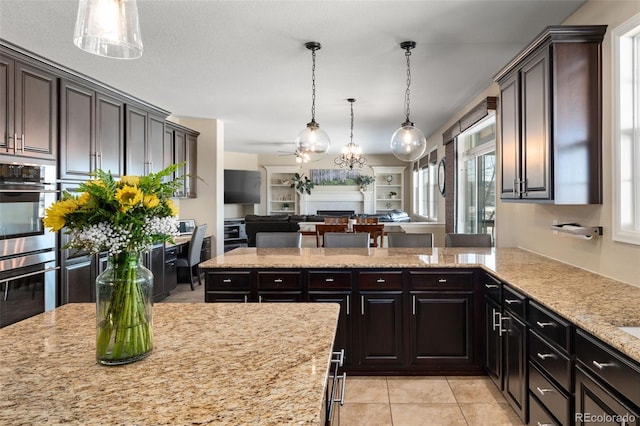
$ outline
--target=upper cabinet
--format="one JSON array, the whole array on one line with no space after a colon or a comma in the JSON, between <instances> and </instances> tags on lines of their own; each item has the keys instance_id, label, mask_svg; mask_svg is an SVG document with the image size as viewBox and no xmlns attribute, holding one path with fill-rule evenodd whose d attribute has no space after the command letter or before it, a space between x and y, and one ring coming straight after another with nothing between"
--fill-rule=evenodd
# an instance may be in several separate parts
<instances>
[{"instance_id":1,"label":"upper cabinet","mask_svg":"<svg viewBox=\"0 0 640 426\"><path fill-rule=\"evenodd\" d=\"M69 79L62 79L60 86L60 154L59 171L61 179L84 180L89 178L91 173L98 169L110 172L115 177L121 177L124 173L124 117L125 105L123 100L110 96L99 91L92 85Z\"/></svg>"},{"instance_id":2,"label":"upper cabinet","mask_svg":"<svg viewBox=\"0 0 640 426\"><path fill-rule=\"evenodd\" d=\"M57 132L57 103L58 99L57 78L55 74L38 66L29 64L2 53L0 59L0 154L5 155L52 160L56 160Z\"/></svg>"},{"instance_id":3,"label":"upper cabinet","mask_svg":"<svg viewBox=\"0 0 640 426\"><path fill-rule=\"evenodd\" d=\"M165 131L165 116L160 114L155 114L144 108L128 104L125 111L126 121L127 125L126 138L126 173L129 175L145 175L159 172L165 167L164 162L165 155L164 151L165 147L164 143Z\"/></svg>"},{"instance_id":4,"label":"upper cabinet","mask_svg":"<svg viewBox=\"0 0 640 426\"><path fill-rule=\"evenodd\" d=\"M173 159L176 164L186 163L176 171L176 178L182 179L183 186L176 192L175 196L185 198L197 198L197 140L199 133L193 130L172 122L166 121L166 125L164 146L173 145ZM164 161L168 161L168 156L166 156Z\"/></svg>"},{"instance_id":5,"label":"upper cabinet","mask_svg":"<svg viewBox=\"0 0 640 426\"><path fill-rule=\"evenodd\" d=\"M500 85L501 167L501 200L523 200L562 204L602 204L601 124L602 82L601 69L602 65L601 44L607 26L554 26L546 29L493 78Z\"/></svg>"}]
</instances>

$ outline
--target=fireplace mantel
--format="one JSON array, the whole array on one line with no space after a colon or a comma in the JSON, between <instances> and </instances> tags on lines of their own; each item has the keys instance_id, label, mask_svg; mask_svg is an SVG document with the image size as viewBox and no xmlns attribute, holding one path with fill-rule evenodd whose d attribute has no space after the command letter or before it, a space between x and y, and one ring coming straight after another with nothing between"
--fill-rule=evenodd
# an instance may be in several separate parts
<instances>
[{"instance_id":1,"label":"fireplace mantel","mask_svg":"<svg viewBox=\"0 0 640 426\"><path fill-rule=\"evenodd\" d=\"M360 214L364 213L369 214L374 213L374 200L372 191L362 191L357 187L346 186L330 187L316 186L310 195L304 193L300 198L300 214L315 214L317 210L354 210L356 214Z\"/></svg>"}]
</instances>

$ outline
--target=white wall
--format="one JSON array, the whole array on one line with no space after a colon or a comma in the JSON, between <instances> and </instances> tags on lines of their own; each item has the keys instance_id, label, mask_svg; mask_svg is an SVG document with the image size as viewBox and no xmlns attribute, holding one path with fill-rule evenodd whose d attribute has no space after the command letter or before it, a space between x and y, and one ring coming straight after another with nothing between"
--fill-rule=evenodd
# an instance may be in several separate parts
<instances>
[{"instance_id":1,"label":"white wall","mask_svg":"<svg viewBox=\"0 0 640 426\"><path fill-rule=\"evenodd\" d=\"M511 203L497 201L496 242L501 247L516 246L640 287L640 246L636 246L612 241L611 235L612 221L612 172L611 85L611 30L634 15L640 12L640 1L590 1L572 15L564 24L569 25L609 25L602 47L603 57L603 133L602 137L603 171L603 204L584 206L558 206L538 204ZM599 225L604 227L604 234L601 238L588 241L565 238L553 234L550 228L553 220L560 222L575 222L585 225ZM438 145L439 155L445 153L442 144L442 131L450 126L461 115L475 105L485 96L495 96L499 93L495 83L480 96L472 101L448 124L429 137L429 146Z\"/></svg>"}]
</instances>

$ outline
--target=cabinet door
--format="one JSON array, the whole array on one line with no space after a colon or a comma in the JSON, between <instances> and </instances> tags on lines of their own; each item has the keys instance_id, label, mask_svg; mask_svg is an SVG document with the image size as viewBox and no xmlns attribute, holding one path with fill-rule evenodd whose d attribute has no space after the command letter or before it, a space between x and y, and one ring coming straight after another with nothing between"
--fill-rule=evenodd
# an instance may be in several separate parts
<instances>
[{"instance_id":1,"label":"cabinet door","mask_svg":"<svg viewBox=\"0 0 640 426\"><path fill-rule=\"evenodd\" d=\"M125 106L123 101L113 98L102 93L98 92L96 95L96 151L98 168L110 172L115 177L120 177L124 175L124 155L125 151L124 140L124 114Z\"/></svg>"},{"instance_id":2,"label":"cabinet door","mask_svg":"<svg viewBox=\"0 0 640 426\"><path fill-rule=\"evenodd\" d=\"M484 305L485 309L485 369L488 375L500 390L503 390L502 377L502 351L501 342L502 340L500 330L500 317L501 313L499 305L489 298L485 297L485 301Z\"/></svg>"},{"instance_id":3,"label":"cabinet door","mask_svg":"<svg viewBox=\"0 0 640 426\"><path fill-rule=\"evenodd\" d=\"M550 164L550 104L549 55L547 50L543 49L540 53L534 56L528 63L524 65L521 72L522 92L522 175L523 182L522 193L522 199L552 199L550 184L551 177Z\"/></svg>"},{"instance_id":4,"label":"cabinet door","mask_svg":"<svg viewBox=\"0 0 640 426\"><path fill-rule=\"evenodd\" d=\"M390 366L401 366L403 362L402 348L403 344L402 333L402 292L398 291L391 292L365 292L359 294L360 313L359 322L359 358L361 366L373 366L377 365Z\"/></svg>"},{"instance_id":5,"label":"cabinet door","mask_svg":"<svg viewBox=\"0 0 640 426\"><path fill-rule=\"evenodd\" d=\"M301 291L258 291L258 303L269 302L300 302L304 299Z\"/></svg>"},{"instance_id":6,"label":"cabinet door","mask_svg":"<svg viewBox=\"0 0 640 426\"><path fill-rule=\"evenodd\" d=\"M15 108L14 112L15 126L14 132L20 141L17 145L17 154L21 156L56 160L58 109L58 88L57 77L53 74L32 66L16 62L15 69Z\"/></svg>"},{"instance_id":7,"label":"cabinet door","mask_svg":"<svg viewBox=\"0 0 640 426\"><path fill-rule=\"evenodd\" d=\"M149 255L149 264L148 269L150 269L153 275L153 294L154 302L160 301L168 295L169 290L165 289L164 282L164 268L165 270L164 253L165 250L164 245L153 248Z\"/></svg>"},{"instance_id":8,"label":"cabinet door","mask_svg":"<svg viewBox=\"0 0 640 426\"><path fill-rule=\"evenodd\" d=\"M174 163L174 138L172 129L165 125L163 145L163 159L162 168L165 168ZM171 176L165 179L170 180L174 178Z\"/></svg>"},{"instance_id":9,"label":"cabinet door","mask_svg":"<svg viewBox=\"0 0 640 426\"><path fill-rule=\"evenodd\" d=\"M147 150L149 163L147 173L156 173L162 170L164 167L165 156L164 151L165 145L164 141L165 131L164 117L161 117L149 114L148 119L148 137Z\"/></svg>"},{"instance_id":10,"label":"cabinet door","mask_svg":"<svg viewBox=\"0 0 640 426\"><path fill-rule=\"evenodd\" d=\"M14 66L15 62L11 59L4 56L0 56L0 154L8 153L13 145L13 141L14 133L13 129L14 123L13 111L14 101Z\"/></svg>"},{"instance_id":11,"label":"cabinet door","mask_svg":"<svg viewBox=\"0 0 640 426\"><path fill-rule=\"evenodd\" d=\"M127 175L136 175L140 176L145 174L148 163L145 150L148 134L147 121L148 119L147 112L141 109L128 105L126 107L126 165L125 170Z\"/></svg>"},{"instance_id":12,"label":"cabinet door","mask_svg":"<svg viewBox=\"0 0 640 426\"><path fill-rule=\"evenodd\" d=\"M515 73L501 85L500 107L501 133L501 153L500 157L501 165L500 190L502 199L510 199L519 198L519 189L518 182L520 178L520 97L519 74Z\"/></svg>"},{"instance_id":13,"label":"cabinet door","mask_svg":"<svg viewBox=\"0 0 640 426\"><path fill-rule=\"evenodd\" d=\"M94 126L95 110L95 91L88 87L69 80L62 80L61 87L60 114L60 145L61 149L60 162L60 179L87 179L90 173L95 170L97 162L95 146L95 130Z\"/></svg>"},{"instance_id":14,"label":"cabinet door","mask_svg":"<svg viewBox=\"0 0 640 426\"><path fill-rule=\"evenodd\" d=\"M186 173L189 175L186 180L186 195L190 198L197 198L197 135L187 133L186 138L186 159L187 163L186 168Z\"/></svg>"},{"instance_id":15,"label":"cabinet door","mask_svg":"<svg viewBox=\"0 0 640 426\"><path fill-rule=\"evenodd\" d=\"M329 292L313 291L309 293L309 299L314 302L337 303L340 305L340 310L333 350L338 351L344 349L345 355L344 365L349 366L353 357L351 345L352 337L352 329L351 308L350 304L351 300L351 292L346 291L342 292Z\"/></svg>"},{"instance_id":16,"label":"cabinet door","mask_svg":"<svg viewBox=\"0 0 640 426\"><path fill-rule=\"evenodd\" d=\"M507 400L511 405L523 421L526 422L527 406L528 399L527 394L528 385L527 380L527 353L526 338L527 334L526 325L506 310L502 318L502 324L505 328L506 335L503 332L504 378L504 392Z\"/></svg>"},{"instance_id":17,"label":"cabinet door","mask_svg":"<svg viewBox=\"0 0 640 426\"><path fill-rule=\"evenodd\" d=\"M210 303L248 303L250 297L250 293L248 292L228 291L230 292L218 291L213 292L205 292L205 302Z\"/></svg>"},{"instance_id":18,"label":"cabinet door","mask_svg":"<svg viewBox=\"0 0 640 426\"><path fill-rule=\"evenodd\" d=\"M575 378L576 382L575 387L575 421L577 426L598 424L599 425L619 425L640 426L640 412L634 410L591 377L581 366L577 366Z\"/></svg>"},{"instance_id":19,"label":"cabinet door","mask_svg":"<svg viewBox=\"0 0 640 426\"><path fill-rule=\"evenodd\" d=\"M455 363L457 368L462 363L472 364L474 360L472 339L473 335L473 292L449 292L445 293L433 292L411 292L410 338L411 364L435 364L444 367L448 364Z\"/></svg>"},{"instance_id":20,"label":"cabinet door","mask_svg":"<svg viewBox=\"0 0 640 426\"><path fill-rule=\"evenodd\" d=\"M66 260L63 261L61 272L62 278L60 304L73 303L88 303L95 302L95 280L97 273L95 263L95 256L84 257Z\"/></svg>"},{"instance_id":21,"label":"cabinet door","mask_svg":"<svg viewBox=\"0 0 640 426\"><path fill-rule=\"evenodd\" d=\"M186 151L186 133L175 129L173 133L174 153L175 164L180 164L186 161L187 154ZM177 169L175 175L177 179L182 179L182 187L176 191L176 197L183 197L187 195L187 187L186 179L187 169L186 165L183 165Z\"/></svg>"}]
</instances>

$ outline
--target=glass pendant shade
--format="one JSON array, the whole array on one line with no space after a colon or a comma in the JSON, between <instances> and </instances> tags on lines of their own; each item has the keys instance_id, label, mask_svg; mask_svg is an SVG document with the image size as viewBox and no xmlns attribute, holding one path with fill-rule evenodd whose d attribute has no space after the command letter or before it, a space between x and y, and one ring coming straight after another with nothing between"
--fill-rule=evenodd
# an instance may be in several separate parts
<instances>
[{"instance_id":1,"label":"glass pendant shade","mask_svg":"<svg viewBox=\"0 0 640 426\"><path fill-rule=\"evenodd\" d=\"M330 140L328 135L315 122L307 123L307 127L298 134L295 140L295 147L298 152L308 157L309 161L316 161L324 157L330 145Z\"/></svg>"},{"instance_id":2,"label":"glass pendant shade","mask_svg":"<svg viewBox=\"0 0 640 426\"><path fill-rule=\"evenodd\" d=\"M426 139L421 130L413 126L413 123L404 122L400 128L396 130L391 139L390 147L394 156L403 161L410 162L417 160L423 155L426 149Z\"/></svg>"},{"instance_id":3,"label":"glass pendant shade","mask_svg":"<svg viewBox=\"0 0 640 426\"><path fill-rule=\"evenodd\" d=\"M141 57L143 53L143 47L139 24L136 0L79 0L79 6L73 40L74 44L81 49L93 54L100 56L121 59L133 59Z\"/></svg>"}]
</instances>

